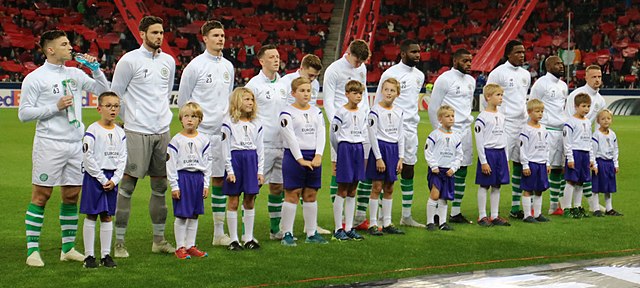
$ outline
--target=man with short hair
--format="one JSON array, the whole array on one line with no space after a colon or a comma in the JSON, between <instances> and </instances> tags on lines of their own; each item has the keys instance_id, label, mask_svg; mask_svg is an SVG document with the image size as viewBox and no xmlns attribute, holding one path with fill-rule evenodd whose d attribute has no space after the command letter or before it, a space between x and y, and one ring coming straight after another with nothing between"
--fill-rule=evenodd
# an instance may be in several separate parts
<instances>
[{"instance_id":1,"label":"man with short hair","mask_svg":"<svg viewBox=\"0 0 640 288\"><path fill-rule=\"evenodd\" d=\"M394 78L400 82L400 94L394 103L403 110L403 134L405 138L404 156L400 182L402 194L402 217L400 221L400 225L416 227L425 227L425 225L415 221L412 217L411 211L414 191L413 190L414 168L417 161L418 139L418 125L420 121L420 117L418 113L418 104L419 94L425 79L425 74L416 67L420 62L420 54L421 48L418 42L411 39L407 39L402 42L400 46L401 55L401 62L389 68L382 75L376 93L374 103L380 102L382 95L382 86L385 80L389 78Z\"/></svg>"},{"instance_id":2,"label":"man with short hair","mask_svg":"<svg viewBox=\"0 0 640 288\"><path fill-rule=\"evenodd\" d=\"M83 159L82 148L82 140L84 133L84 126L82 122L82 90L98 95L109 89L108 80L100 69L92 70L93 79L89 77L80 69L64 66L65 62L72 59L72 46L64 31L58 30L45 31L41 36L39 44L46 58L45 63L25 77L21 88L22 94L18 112L18 116L21 122L37 121L33 145L32 162L32 194L25 218L27 242L27 256L26 264L33 267L41 267L45 265L40 256L39 239L44 220L45 206L51 196L54 185L60 187L62 201L59 216L62 233L62 242L61 261L83 261L85 256L74 249L78 218L77 204L83 180L81 164ZM85 54L81 57L93 63L97 58Z\"/></svg>"},{"instance_id":3,"label":"man with short hair","mask_svg":"<svg viewBox=\"0 0 640 288\"><path fill-rule=\"evenodd\" d=\"M471 53L465 49L459 49L453 53L453 68L445 72L438 77L434 84L428 109L429 117L432 126L434 130L438 129L440 125L438 121L437 112L440 107L445 104L451 106L455 112L455 123L452 130L460 135L463 153L463 157L460 168L455 172L454 179L455 184L454 189L455 192L451 210L449 222L470 224L471 222L461 214L461 204L465 191L466 185L467 167L473 164L473 157L471 127L474 118L471 114L476 81L470 74L472 57Z\"/></svg>"},{"instance_id":4,"label":"man with short hair","mask_svg":"<svg viewBox=\"0 0 640 288\"><path fill-rule=\"evenodd\" d=\"M302 59L300 67L296 72L291 73L284 76L279 80L281 84L285 89L285 94L287 98L287 104L292 104L295 100L291 94L291 82L295 79L302 77L308 78L311 82L312 89L311 94L311 99L309 103L314 106L317 106L317 97L319 93L319 83L317 79L323 67L320 58L315 55L311 54L306 54Z\"/></svg>"},{"instance_id":5,"label":"man with short hair","mask_svg":"<svg viewBox=\"0 0 640 288\"><path fill-rule=\"evenodd\" d=\"M550 203L549 214L558 215L563 215L563 209L559 207L559 198L561 193L564 189L565 182L563 174L564 161L563 144L563 128L569 117L565 112L564 108L568 93L568 88L566 83L560 79L564 74L564 65L559 56L549 56L544 62L547 73L536 81L531 88L530 99L540 99L544 104L544 110L543 117L540 122L544 125L547 131L549 148L549 164L551 168L551 172L549 176L550 192Z\"/></svg>"},{"instance_id":6,"label":"man with short hair","mask_svg":"<svg viewBox=\"0 0 640 288\"><path fill-rule=\"evenodd\" d=\"M280 228L281 213L284 196L283 189L282 162L284 154L284 148L282 140L280 137L279 116L281 111L286 105L286 99L285 88L279 84L280 76L278 73L280 66L280 58L279 53L275 45L263 45L257 54L261 67L259 74L255 76L247 83L245 87L252 90L256 98L258 118L263 125L264 133L264 171L265 183L269 183L268 209L270 220L270 240L281 240L284 236ZM246 209L244 217L252 217L253 212L248 213ZM248 238L246 241L253 240Z\"/></svg>"},{"instance_id":7,"label":"man with short hair","mask_svg":"<svg viewBox=\"0 0 640 288\"><path fill-rule=\"evenodd\" d=\"M521 66L525 63L525 49L522 43L517 40L512 40L507 43L504 53L505 63L495 68L488 76L487 83L494 83L500 85L504 90L503 103L498 109L505 117L505 132L507 136L507 146L508 160L512 160L512 206L509 215L511 218L524 219L524 213L520 206L520 202L522 191L520 188L520 184L522 173L522 165L520 164L519 147L519 135L528 118L526 107L527 94L530 86L531 76L529 72ZM483 97L481 97L483 105L487 102Z\"/></svg>"},{"instance_id":8,"label":"man with short hair","mask_svg":"<svg viewBox=\"0 0 640 288\"><path fill-rule=\"evenodd\" d=\"M597 130L599 126L597 123L596 119L599 112L606 108L606 102L599 92L600 87L603 85L601 68L597 65L591 65L586 68L585 76L586 84L573 90L568 96L565 108L567 115L574 115L576 111L574 105L569 105L569 103L574 103L574 97L580 93L585 93L589 95L591 99L591 107L589 112L586 116L591 122L595 124ZM592 187L592 182L585 182L583 186L583 195L587 198L591 212L595 212L600 209L599 200L597 196L593 198ZM564 208L572 208L570 207L561 207Z\"/></svg>"},{"instance_id":9,"label":"man with short hair","mask_svg":"<svg viewBox=\"0 0 640 288\"><path fill-rule=\"evenodd\" d=\"M214 228L212 244L216 246L228 246L231 242L230 237L224 233L224 226L226 206L226 197L222 193L225 160L222 155L221 136L221 128L223 117L228 114L229 96L233 90L234 82L234 68L231 62L224 58L222 52L225 42L224 25L218 21L206 21L201 28L202 39L205 45L205 51L190 62L183 71L179 87L178 98L178 106L182 107L189 102L198 103L202 108L204 117L197 130L209 138L211 145L209 149L212 163L211 168L211 205Z\"/></svg>"},{"instance_id":10,"label":"man with short hair","mask_svg":"<svg viewBox=\"0 0 640 288\"><path fill-rule=\"evenodd\" d=\"M138 179L150 175L151 194L149 204L149 210L153 228L152 253L175 253L175 248L165 240L164 234L167 211L165 193L167 189L166 164L167 147L171 137L169 129L172 116L169 106L169 97L173 89L175 70L175 61L171 56L160 49L164 33L162 18L154 16L144 16L139 23L139 33L143 43L139 49L128 52L120 59L115 68L111 89L121 98L124 107L123 112L127 142L127 162L123 178L120 183L117 202L115 227L116 233L116 242L114 252L114 257L127 258L129 254L125 245L125 236L131 208L131 198L136 186Z\"/></svg>"},{"instance_id":11,"label":"man with short hair","mask_svg":"<svg viewBox=\"0 0 640 288\"><path fill-rule=\"evenodd\" d=\"M323 82L323 101L325 110L329 123L332 121L338 108L346 104L348 100L345 95L345 87L347 82L351 80L356 80L362 83L366 88L366 80L367 70L364 64L369 58L371 54L368 44L364 40L356 39L350 43L347 51L342 58L338 59L328 66L325 72ZM334 201L337 191L337 185L335 172L337 152L330 147L332 167L332 175L330 187L330 193L331 201ZM369 110L369 99L367 90L365 89L362 96L363 101L358 104L359 109ZM346 209L351 209L351 204L348 200ZM371 189L371 183L368 186L369 194ZM364 157L368 157L369 153L365 153ZM358 190L363 185L361 181ZM363 194L358 197L364 199ZM346 199L353 199L350 196ZM359 224L354 222L354 226ZM368 204L368 195L366 197Z\"/></svg>"}]
</instances>

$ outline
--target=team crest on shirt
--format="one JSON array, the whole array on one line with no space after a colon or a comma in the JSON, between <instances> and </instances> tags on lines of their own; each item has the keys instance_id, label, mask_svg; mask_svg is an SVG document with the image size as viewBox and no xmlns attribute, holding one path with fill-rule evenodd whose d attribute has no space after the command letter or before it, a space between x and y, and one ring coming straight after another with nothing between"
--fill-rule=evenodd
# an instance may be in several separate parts
<instances>
[{"instance_id":1,"label":"team crest on shirt","mask_svg":"<svg viewBox=\"0 0 640 288\"><path fill-rule=\"evenodd\" d=\"M160 72L161 72L161 76L164 77L168 77L169 75L169 69L165 67L163 67Z\"/></svg>"},{"instance_id":2,"label":"team crest on shirt","mask_svg":"<svg viewBox=\"0 0 640 288\"><path fill-rule=\"evenodd\" d=\"M225 81L229 81L230 80L230 76L228 72L225 71L223 74L223 78Z\"/></svg>"},{"instance_id":3,"label":"team crest on shirt","mask_svg":"<svg viewBox=\"0 0 640 288\"><path fill-rule=\"evenodd\" d=\"M309 124L309 120L308 115L309 117L308 113L304 113L303 115L306 121L306 124Z\"/></svg>"},{"instance_id":4,"label":"team crest on shirt","mask_svg":"<svg viewBox=\"0 0 640 288\"><path fill-rule=\"evenodd\" d=\"M420 87L422 83L421 82L419 79L416 79L416 86L419 87Z\"/></svg>"},{"instance_id":5,"label":"team crest on shirt","mask_svg":"<svg viewBox=\"0 0 640 288\"><path fill-rule=\"evenodd\" d=\"M359 74L361 78L365 78L365 76L363 72L360 72Z\"/></svg>"},{"instance_id":6,"label":"team crest on shirt","mask_svg":"<svg viewBox=\"0 0 640 288\"><path fill-rule=\"evenodd\" d=\"M523 78L522 81L523 86L526 86L527 84L527 79L525 78Z\"/></svg>"},{"instance_id":7,"label":"team crest on shirt","mask_svg":"<svg viewBox=\"0 0 640 288\"><path fill-rule=\"evenodd\" d=\"M69 80L66 80L68 86L70 90L75 91L76 91L78 87L77 87L78 85L76 81L72 79L67 79Z\"/></svg>"},{"instance_id":8,"label":"team crest on shirt","mask_svg":"<svg viewBox=\"0 0 640 288\"><path fill-rule=\"evenodd\" d=\"M282 98L286 98L286 94L285 89L281 88L280 91L280 93Z\"/></svg>"}]
</instances>

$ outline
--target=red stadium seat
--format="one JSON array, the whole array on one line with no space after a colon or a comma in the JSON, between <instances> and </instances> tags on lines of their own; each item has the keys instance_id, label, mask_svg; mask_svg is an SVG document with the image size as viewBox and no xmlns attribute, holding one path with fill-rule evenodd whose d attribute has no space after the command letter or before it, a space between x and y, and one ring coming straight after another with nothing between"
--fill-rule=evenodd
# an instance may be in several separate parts
<instances>
[{"instance_id":1,"label":"red stadium seat","mask_svg":"<svg viewBox=\"0 0 640 288\"><path fill-rule=\"evenodd\" d=\"M584 80L584 79L586 75L586 71L584 70L576 70L575 73L575 77L580 80Z\"/></svg>"}]
</instances>

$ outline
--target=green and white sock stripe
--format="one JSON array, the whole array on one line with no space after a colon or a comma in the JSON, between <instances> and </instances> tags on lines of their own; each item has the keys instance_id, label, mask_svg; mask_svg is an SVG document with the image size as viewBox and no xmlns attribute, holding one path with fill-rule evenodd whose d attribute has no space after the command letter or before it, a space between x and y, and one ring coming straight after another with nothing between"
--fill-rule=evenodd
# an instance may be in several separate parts
<instances>
[{"instance_id":1,"label":"green and white sock stripe","mask_svg":"<svg viewBox=\"0 0 640 288\"><path fill-rule=\"evenodd\" d=\"M77 231L78 223L78 219L77 204L66 204L62 203L60 207L60 214L59 218L61 227L62 245L62 250L65 254L72 249L75 245L75 240Z\"/></svg>"},{"instance_id":2,"label":"green and white sock stripe","mask_svg":"<svg viewBox=\"0 0 640 288\"><path fill-rule=\"evenodd\" d=\"M26 231L27 249L27 256L31 255L34 251L39 251L39 240L44 219L44 207L40 206L30 203L26 212L25 219Z\"/></svg>"},{"instance_id":3,"label":"green and white sock stripe","mask_svg":"<svg viewBox=\"0 0 640 288\"><path fill-rule=\"evenodd\" d=\"M522 191L520 188L521 179L522 173L522 167L523 166L514 164L513 166L512 183L512 204L511 211L515 213L521 210L520 206L520 202L522 193Z\"/></svg>"},{"instance_id":4,"label":"green and white sock stripe","mask_svg":"<svg viewBox=\"0 0 640 288\"><path fill-rule=\"evenodd\" d=\"M550 203L555 204L557 208L557 203L558 203L561 191L562 176L560 173L552 171L550 174L549 178L550 190Z\"/></svg>"},{"instance_id":5,"label":"green and white sock stripe","mask_svg":"<svg viewBox=\"0 0 640 288\"><path fill-rule=\"evenodd\" d=\"M583 196L587 198L588 198L592 197L593 193L592 192L592 182L585 182L583 185Z\"/></svg>"},{"instance_id":6,"label":"green and white sock stripe","mask_svg":"<svg viewBox=\"0 0 640 288\"><path fill-rule=\"evenodd\" d=\"M357 207L356 216L365 216L368 208L369 200L371 192L372 184L372 180L365 180L359 182L357 189Z\"/></svg>"},{"instance_id":7,"label":"green and white sock stripe","mask_svg":"<svg viewBox=\"0 0 640 288\"><path fill-rule=\"evenodd\" d=\"M270 221L270 228L273 234L280 230L279 226L280 224L282 207L283 199L283 195L275 195L269 194L268 199L268 209Z\"/></svg>"},{"instance_id":8,"label":"green and white sock stripe","mask_svg":"<svg viewBox=\"0 0 640 288\"><path fill-rule=\"evenodd\" d=\"M331 203L333 203L335 199L337 192L338 187L337 184L336 180L336 176L332 176L331 178L330 189L330 195Z\"/></svg>"},{"instance_id":9,"label":"green and white sock stripe","mask_svg":"<svg viewBox=\"0 0 640 288\"><path fill-rule=\"evenodd\" d=\"M406 208L410 209L412 205L413 197L414 192L413 179L401 179L400 182L402 194L402 205L403 209Z\"/></svg>"},{"instance_id":10,"label":"green and white sock stripe","mask_svg":"<svg viewBox=\"0 0 640 288\"><path fill-rule=\"evenodd\" d=\"M225 213L226 209L226 196L222 194L222 187L212 186L211 193L211 204L212 212L215 213L217 212L221 213Z\"/></svg>"},{"instance_id":11,"label":"green and white sock stripe","mask_svg":"<svg viewBox=\"0 0 640 288\"><path fill-rule=\"evenodd\" d=\"M467 167L463 165L454 175L454 199L452 202L452 210L451 214L453 215L460 214L459 209L461 206L462 199L463 199L466 186ZM453 213L455 209L457 213Z\"/></svg>"},{"instance_id":12,"label":"green and white sock stripe","mask_svg":"<svg viewBox=\"0 0 640 288\"><path fill-rule=\"evenodd\" d=\"M564 195L564 191L566 184L566 180L564 178L564 174L561 174L561 177L562 181L561 179L560 189L560 193L559 198L562 198Z\"/></svg>"}]
</instances>

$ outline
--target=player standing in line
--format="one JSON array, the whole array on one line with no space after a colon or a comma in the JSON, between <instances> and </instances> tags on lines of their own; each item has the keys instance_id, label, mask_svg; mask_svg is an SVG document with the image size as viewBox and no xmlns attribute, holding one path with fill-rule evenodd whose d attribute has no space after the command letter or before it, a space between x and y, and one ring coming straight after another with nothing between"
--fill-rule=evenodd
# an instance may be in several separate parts
<instances>
[{"instance_id":1,"label":"player standing in line","mask_svg":"<svg viewBox=\"0 0 640 288\"><path fill-rule=\"evenodd\" d=\"M597 120L600 127L595 131L592 138L593 142L593 152L596 158L596 168L598 168L598 174L592 175L593 185L593 189L595 193L603 193L605 201L606 209L605 213L599 210L593 212L594 216L600 217L604 214L611 216L624 216L612 208L612 194L617 191L616 180L616 175L619 171L619 164L618 159L619 153L617 137L614 131L610 129L613 115L610 110L604 109L598 113Z\"/></svg>"},{"instance_id":2,"label":"player standing in line","mask_svg":"<svg viewBox=\"0 0 640 288\"><path fill-rule=\"evenodd\" d=\"M602 85L602 73L601 68L597 65L590 65L585 69L586 73L585 77L586 83L584 86L577 88L570 93L566 103L574 103L575 96L581 93L586 93L591 99L591 107L588 114L585 117L589 119L592 126L596 122L597 114L601 111L606 108L606 103L604 99L599 93L599 89ZM587 199L589 205L590 211L594 212L600 210L599 199L596 197L592 197L592 183L589 181L584 183L583 188L583 194ZM576 114L576 107L568 104L565 106L566 114L570 116ZM596 129L598 129L598 125L596 125Z\"/></svg>"},{"instance_id":3,"label":"player standing in line","mask_svg":"<svg viewBox=\"0 0 640 288\"><path fill-rule=\"evenodd\" d=\"M124 108L123 116L127 141L127 163L118 196L115 222L116 238L114 257L127 258L129 254L125 245L125 235L129 220L131 201L138 179L150 175L151 194L149 204L149 211L153 229L152 253L174 253L175 248L165 240L164 236L167 211L165 196L167 188L166 173L166 152L171 137L169 131L172 114L169 108L169 98L173 88L175 71L175 61L170 55L160 51L164 33L162 17L146 16L140 20L139 31L143 43L139 49L128 52L116 64L111 89L121 97Z\"/></svg>"},{"instance_id":4,"label":"player standing in line","mask_svg":"<svg viewBox=\"0 0 640 288\"><path fill-rule=\"evenodd\" d=\"M222 52L225 42L224 26L219 21L207 21L201 28L202 38L206 48L204 52L192 60L183 71L181 78L178 95L178 106L182 107L188 102L198 103L202 108L204 115L204 120L198 127L198 132L209 138L211 145L209 152L212 159L211 168L211 205L214 228L212 245L228 246L231 242L229 236L224 233L224 225L226 202L226 198L222 193L222 186L224 179L224 161L222 157L221 140L221 134L220 130L223 117L228 114L229 95L233 91L234 81L234 68L231 62L223 57Z\"/></svg>"},{"instance_id":5,"label":"player standing in line","mask_svg":"<svg viewBox=\"0 0 640 288\"><path fill-rule=\"evenodd\" d=\"M321 110L309 103L312 96L312 88L310 80L305 77L300 77L293 80L291 84L292 95L295 100L293 104L286 106L280 114L281 135L284 141L283 172L285 195L282 213L282 223L284 234L281 244L288 246L296 246L293 235L293 229L298 201L302 196L302 202L305 231L307 236L305 243L324 244L328 242L316 233L318 208L316 199L318 190L321 186L322 168L322 156L326 140L324 118Z\"/></svg>"},{"instance_id":6,"label":"player standing in line","mask_svg":"<svg viewBox=\"0 0 640 288\"><path fill-rule=\"evenodd\" d=\"M549 158L548 166L552 169L549 176L550 192L550 203L549 214L556 215L562 215L563 211L558 202L561 193L564 189L564 179L563 174L564 158L562 142L562 129L568 118L564 108L568 92L568 88L566 83L560 79L564 73L564 65L561 59L557 56L550 56L545 60L546 74L538 79L532 86L530 96L531 99L538 99L543 102L545 112L542 117L541 123L546 128L548 136Z\"/></svg>"},{"instance_id":7,"label":"player standing in line","mask_svg":"<svg viewBox=\"0 0 640 288\"><path fill-rule=\"evenodd\" d=\"M83 239L85 250L84 268L95 268L99 267L94 254L95 230L98 214L101 222L100 227L101 259L99 264L108 268L115 268L116 264L110 255L113 230L112 217L115 213L119 181L122 179L126 162L126 139L124 130L115 124L120 108L120 101L118 96L112 92L105 92L99 95L97 110L101 116L100 120L95 122L88 127L83 140L83 160L84 174L80 207L80 212L87 215L84 220L83 231Z\"/></svg>"},{"instance_id":8,"label":"player standing in line","mask_svg":"<svg viewBox=\"0 0 640 288\"><path fill-rule=\"evenodd\" d=\"M263 127L257 117L257 108L256 100L251 90L247 88L236 88L230 97L229 115L225 117L222 127L222 144L225 161L225 181L223 185L223 193L229 197L227 212L227 222L230 235L232 241L226 249L233 251L237 251L245 249L259 249L260 245L253 236L255 217L255 198L259 192L260 187L264 182L263 172L264 166ZM243 237L244 247L239 244L238 233L238 213L239 199L241 192L243 196L243 203L244 215L242 219L244 226L244 233Z\"/></svg>"},{"instance_id":9,"label":"player standing in line","mask_svg":"<svg viewBox=\"0 0 640 288\"><path fill-rule=\"evenodd\" d=\"M62 242L61 261L83 261L85 257L74 249L78 218L77 204L82 182L82 140L84 132L84 126L82 122L82 91L100 94L108 89L109 85L104 74L100 69L92 70L93 79L86 75L82 70L64 66L65 62L72 59L72 46L63 30L49 30L41 35L39 44L46 59L45 63L25 77L21 87L22 94L17 117L23 122L37 120L32 153L32 188L31 199L25 215L27 250L27 265L35 267L45 266L40 256L39 240L44 220L45 207L51 195L54 186L60 186L62 200L59 217L62 233ZM87 55L82 56L90 62L95 62L97 58Z\"/></svg>"},{"instance_id":10,"label":"player standing in line","mask_svg":"<svg viewBox=\"0 0 640 288\"><path fill-rule=\"evenodd\" d=\"M524 222L529 223L547 222L550 221L541 214L542 200L542 193L549 188L549 183L548 176L552 167L548 165L549 161L549 142L548 133L545 126L540 124L540 121L543 117L545 107L542 101L538 99L532 99L527 104L527 111L529 116L529 120L526 126L524 126L519 136L521 141L520 148L520 157L523 168L523 176L521 186L523 193L523 198ZM532 215L531 197L532 193L534 195L533 200L533 213Z\"/></svg>"},{"instance_id":11,"label":"player standing in line","mask_svg":"<svg viewBox=\"0 0 640 288\"><path fill-rule=\"evenodd\" d=\"M404 234L404 231L397 229L392 223L392 211L393 189L394 184L397 179L397 174L402 172L403 167L402 162L404 157L405 139L403 129L404 125L402 108L393 104L400 94L400 82L394 78L388 78L382 84L382 89L378 104L374 105L368 115L368 135L371 148L366 168L366 178L372 181L372 188L369 200L370 214L368 231L370 235L379 236L383 233L392 234ZM382 233L378 228L378 205L381 191L383 191L382 208Z\"/></svg>"},{"instance_id":12,"label":"player standing in line","mask_svg":"<svg viewBox=\"0 0 640 288\"><path fill-rule=\"evenodd\" d=\"M333 209L335 229L332 239L337 241L352 240L360 241L365 238L357 233L353 225L356 201L355 199L358 182L365 179L365 164L363 144L367 136L366 131L368 111L358 105L362 100L365 86L357 80L350 80L345 86L345 95L349 102L337 110L332 122L330 130L330 141L333 148L337 153L337 160L334 173L338 184L338 190L333 205ZM344 229L342 227L343 211L345 224Z\"/></svg>"},{"instance_id":13,"label":"player standing in line","mask_svg":"<svg viewBox=\"0 0 640 288\"><path fill-rule=\"evenodd\" d=\"M207 253L199 250L196 246L196 238L198 226L198 215L204 214L204 201L209 193L208 185L211 175L210 143L209 136L198 132L197 129L203 118L203 111L197 103L189 102L181 107L179 113L179 120L183 127L182 131L174 136L168 145L167 164L167 174L172 193L174 216L174 231L177 249L174 254L180 259L188 259L192 257L207 257Z\"/></svg>"},{"instance_id":14,"label":"player standing in line","mask_svg":"<svg viewBox=\"0 0 640 288\"><path fill-rule=\"evenodd\" d=\"M280 78L279 82L283 88L284 87L287 99L287 104L291 104L295 102L296 98L291 96L292 94L291 85L292 81L300 77L305 77L311 81L312 90L311 99L309 104L313 106L317 106L317 98L320 86L317 78L318 78L323 67L321 60L318 56L312 54L308 54L303 57L299 68L296 72L290 73Z\"/></svg>"},{"instance_id":15,"label":"player standing in line","mask_svg":"<svg viewBox=\"0 0 640 288\"><path fill-rule=\"evenodd\" d=\"M344 89L348 81L353 80L359 81L366 88L366 80L367 70L364 64L369 58L371 54L368 44L364 40L358 39L351 42L347 51L342 58L337 60L328 66L324 75L323 84L324 106L328 121L332 122L338 109L348 102ZM330 193L331 201L334 202L338 188L336 180L336 161L337 153L332 145L331 149L332 175L330 187ZM365 88L362 97L364 101L359 101L358 108L368 112L370 106L367 91ZM368 202L368 196L364 196L364 201ZM369 150L365 146L365 151ZM360 185L368 185L365 183ZM370 184L368 190L370 192ZM366 205L364 209L366 211Z\"/></svg>"},{"instance_id":16,"label":"player standing in line","mask_svg":"<svg viewBox=\"0 0 640 288\"><path fill-rule=\"evenodd\" d=\"M278 73L280 66L280 57L276 46L270 44L261 47L257 55L262 68L259 74L255 76L247 83L245 87L251 90L255 96L258 108L257 116L264 128L264 171L265 183L269 183L268 209L270 221L270 240L281 240L284 234L280 229L281 213L284 196L283 189L282 162L284 150L279 127L278 117L283 108L287 105L286 100L285 88L279 83L280 77Z\"/></svg>"},{"instance_id":17,"label":"player standing in line","mask_svg":"<svg viewBox=\"0 0 640 288\"><path fill-rule=\"evenodd\" d=\"M434 215L439 215L439 229L445 231L454 230L446 223L447 205L447 200L454 200L455 173L459 168L464 156L461 140L461 134L453 132L453 127L455 124L455 109L446 103L438 108L436 116L440 124L439 128L432 131L429 135L426 141L424 154L428 164L428 173L427 177L430 196L427 202L426 212L427 214L427 230L432 231L436 230Z\"/></svg>"},{"instance_id":18,"label":"player standing in line","mask_svg":"<svg viewBox=\"0 0 640 288\"><path fill-rule=\"evenodd\" d=\"M575 104L575 113L568 120L563 129L563 136L564 152L566 157L565 172L565 178L567 182L561 201L565 216L576 218L588 217L588 215L581 206L584 184L591 181L591 168L597 176L598 170L595 161L594 152L592 149L592 137L591 122L589 118L586 118L590 110L591 102L591 97L585 93L581 93L573 97L573 102L566 105Z\"/></svg>"},{"instance_id":19,"label":"player standing in line","mask_svg":"<svg viewBox=\"0 0 640 288\"><path fill-rule=\"evenodd\" d=\"M509 216L518 219L523 219L524 213L520 206L520 200L522 192L520 188L520 184L522 172L522 166L519 162L519 139L518 135L526 123L527 119L526 106L526 99L531 80L530 73L525 69L521 67L525 62L525 48L521 42L517 40L512 40L507 43L504 53L506 59L505 63L495 68L488 76L487 83L495 83L501 86L504 90L504 105L500 105L500 111L505 117L505 132L507 139L507 153L513 164L512 177L512 205Z\"/></svg>"},{"instance_id":20,"label":"player standing in line","mask_svg":"<svg viewBox=\"0 0 640 288\"><path fill-rule=\"evenodd\" d=\"M461 214L461 203L464 196L466 185L467 167L473 164L473 157L471 127L473 120L471 113L473 104L473 97L476 85L475 79L470 75L471 69L472 55L467 49L459 49L453 53L453 68L445 72L438 77L434 84L428 111L431 124L434 130L437 130L440 125L437 113L443 104L448 105L455 110L455 123L453 126L453 131L459 134L461 139L463 158L454 176L455 185L454 186L455 191L449 221L453 223L473 223ZM439 215L439 217L446 217L446 215ZM442 221L446 221L446 219L438 218Z\"/></svg>"},{"instance_id":21,"label":"player standing in line","mask_svg":"<svg viewBox=\"0 0 640 288\"><path fill-rule=\"evenodd\" d=\"M476 148L478 156L476 175L476 182L479 186L477 196L478 202L479 216L478 225L486 227L495 225L498 226L510 226L507 220L499 216L500 190L500 186L509 183L509 168L508 163L509 155L506 149L507 145L507 138L505 126L505 117L497 108L503 103L503 90L500 86L494 83L489 83L483 89L483 94L487 105L485 110L479 114L475 121ZM487 193L490 188L490 218L487 218L486 211L486 201Z\"/></svg>"}]
</instances>

